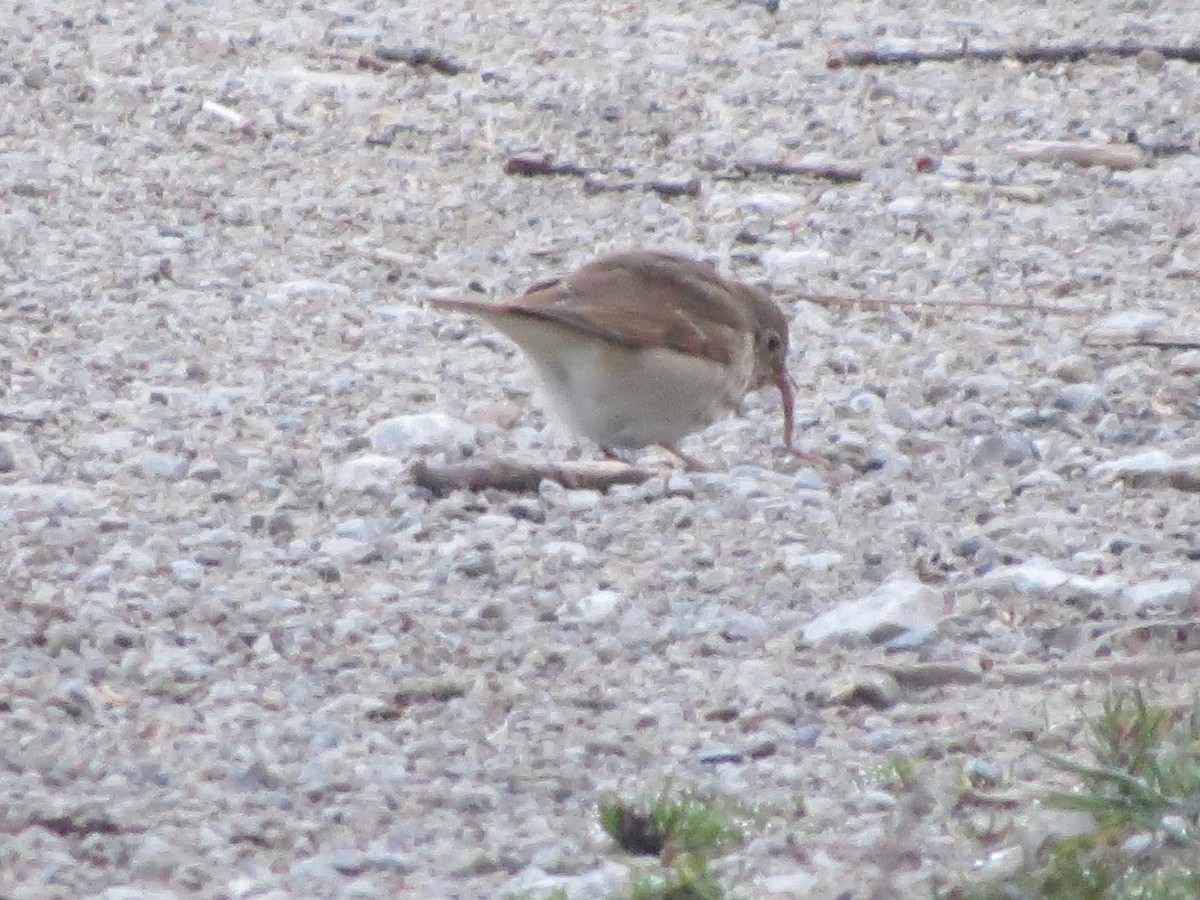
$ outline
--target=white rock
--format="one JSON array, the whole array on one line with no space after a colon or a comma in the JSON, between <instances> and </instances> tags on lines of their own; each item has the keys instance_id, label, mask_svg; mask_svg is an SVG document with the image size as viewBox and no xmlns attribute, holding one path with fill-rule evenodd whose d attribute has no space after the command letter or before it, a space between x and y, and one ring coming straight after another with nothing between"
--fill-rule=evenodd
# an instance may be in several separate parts
<instances>
[{"instance_id":1,"label":"white rock","mask_svg":"<svg viewBox=\"0 0 1200 900\"><path fill-rule=\"evenodd\" d=\"M789 571L800 569L812 572L826 572L842 562L843 558L842 554L832 551L812 552L805 552L805 548L793 547L785 551L783 562L784 568Z\"/></svg>"},{"instance_id":2,"label":"white rock","mask_svg":"<svg viewBox=\"0 0 1200 900\"><path fill-rule=\"evenodd\" d=\"M181 480L187 476L189 465L188 459L181 455L149 451L137 456L135 468L143 477L152 477L174 482Z\"/></svg>"},{"instance_id":3,"label":"white rock","mask_svg":"<svg viewBox=\"0 0 1200 900\"><path fill-rule=\"evenodd\" d=\"M620 595L617 591L609 590L597 590L578 602L578 615L583 621L594 624L610 618L617 609L620 599Z\"/></svg>"},{"instance_id":4,"label":"white rock","mask_svg":"<svg viewBox=\"0 0 1200 900\"><path fill-rule=\"evenodd\" d=\"M392 489L406 477L408 464L404 461L388 455L376 454L365 454L348 460L335 468L330 479L332 489L344 492L362 492L381 493Z\"/></svg>"},{"instance_id":5,"label":"white rock","mask_svg":"<svg viewBox=\"0 0 1200 900\"><path fill-rule=\"evenodd\" d=\"M198 587L202 581L203 569L201 565L191 560L177 560L171 563L171 568L176 582L184 587Z\"/></svg>"},{"instance_id":6,"label":"white rock","mask_svg":"<svg viewBox=\"0 0 1200 900\"><path fill-rule=\"evenodd\" d=\"M1179 576L1161 581L1147 582L1129 586L1124 593L1125 604L1129 611L1134 613L1150 609L1180 612L1190 603L1196 588L1190 580Z\"/></svg>"},{"instance_id":7,"label":"white rock","mask_svg":"<svg viewBox=\"0 0 1200 900\"><path fill-rule=\"evenodd\" d=\"M1112 575L1092 578L1064 571L1045 559L1037 558L1020 564L998 568L966 585L980 591L995 593L1013 593L1037 597L1050 597L1066 600L1109 600L1119 595L1123 587L1122 583Z\"/></svg>"},{"instance_id":8,"label":"white rock","mask_svg":"<svg viewBox=\"0 0 1200 900\"><path fill-rule=\"evenodd\" d=\"M127 452L134 447L138 439L137 433L130 430L115 430L107 432L95 434L84 439L83 446L90 453L105 456L118 456Z\"/></svg>"},{"instance_id":9,"label":"white rock","mask_svg":"<svg viewBox=\"0 0 1200 900\"><path fill-rule=\"evenodd\" d=\"M1096 324L1089 332L1089 337L1095 342L1123 342L1144 339L1154 336L1158 329L1166 324L1167 320L1163 314L1139 311L1124 311L1107 317Z\"/></svg>"},{"instance_id":10,"label":"white rock","mask_svg":"<svg viewBox=\"0 0 1200 900\"><path fill-rule=\"evenodd\" d=\"M764 897L784 897L791 898L812 896L819 884L819 879L814 874L801 870L790 873L773 875L757 879L755 896Z\"/></svg>"},{"instance_id":11,"label":"white rock","mask_svg":"<svg viewBox=\"0 0 1200 900\"><path fill-rule=\"evenodd\" d=\"M814 643L829 639L868 638L875 642L886 641L900 633L918 628L931 628L935 626L942 606L941 597L936 591L914 580L906 574L895 574L866 596L840 605L817 617L804 628L803 635L806 641Z\"/></svg>"},{"instance_id":12,"label":"white rock","mask_svg":"<svg viewBox=\"0 0 1200 900\"><path fill-rule=\"evenodd\" d=\"M441 452L452 458L460 458L472 454L477 441L477 431L470 424L441 413L423 413L393 417L378 423L366 433L373 449L378 453L400 458L408 458L430 452Z\"/></svg>"},{"instance_id":13,"label":"white rock","mask_svg":"<svg viewBox=\"0 0 1200 900\"><path fill-rule=\"evenodd\" d=\"M543 545L541 549L542 555L555 559L561 563L573 567L580 567L590 562L592 554L584 545L575 542L563 541L550 541Z\"/></svg>"},{"instance_id":14,"label":"white rock","mask_svg":"<svg viewBox=\"0 0 1200 900\"><path fill-rule=\"evenodd\" d=\"M916 196L901 196L891 201L886 208L889 213L903 217L914 217L919 215L923 212L924 206L923 198Z\"/></svg>"},{"instance_id":15,"label":"white rock","mask_svg":"<svg viewBox=\"0 0 1200 900\"><path fill-rule=\"evenodd\" d=\"M1192 492L1200 491L1200 455L1176 459L1163 450L1150 450L1142 453L1099 464L1090 470L1089 475L1103 484L1122 482L1129 487L1144 488L1168 486L1180 490Z\"/></svg>"},{"instance_id":16,"label":"white rock","mask_svg":"<svg viewBox=\"0 0 1200 900\"><path fill-rule=\"evenodd\" d=\"M791 273L801 270L815 270L829 265L831 257L827 251L816 249L772 249L762 254L762 262L770 274Z\"/></svg>"},{"instance_id":17,"label":"white rock","mask_svg":"<svg viewBox=\"0 0 1200 900\"><path fill-rule=\"evenodd\" d=\"M1170 370L1173 374L1186 375L1195 375L1200 374L1200 350L1191 350L1177 354L1170 362Z\"/></svg>"}]
</instances>

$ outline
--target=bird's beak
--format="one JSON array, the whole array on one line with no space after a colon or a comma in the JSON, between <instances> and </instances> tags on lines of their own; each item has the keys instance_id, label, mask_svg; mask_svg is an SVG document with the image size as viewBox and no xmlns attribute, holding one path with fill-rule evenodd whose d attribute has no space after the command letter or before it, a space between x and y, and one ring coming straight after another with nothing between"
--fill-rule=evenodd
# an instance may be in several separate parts
<instances>
[{"instance_id":1,"label":"bird's beak","mask_svg":"<svg viewBox=\"0 0 1200 900\"><path fill-rule=\"evenodd\" d=\"M781 363L773 373L774 381L781 394L784 411L784 438L785 446L789 449L793 449L794 405L794 381Z\"/></svg>"}]
</instances>

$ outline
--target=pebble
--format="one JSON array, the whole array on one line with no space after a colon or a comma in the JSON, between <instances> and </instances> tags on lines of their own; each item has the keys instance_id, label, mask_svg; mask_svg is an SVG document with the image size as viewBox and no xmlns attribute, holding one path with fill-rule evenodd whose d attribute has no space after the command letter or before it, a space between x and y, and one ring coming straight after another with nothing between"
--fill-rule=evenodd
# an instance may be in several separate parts
<instances>
[{"instance_id":1,"label":"pebble","mask_svg":"<svg viewBox=\"0 0 1200 900\"><path fill-rule=\"evenodd\" d=\"M1171 487L1190 492L1200 491L1200 455L1177 459L1162 450L1149 450L1142 453L1099 464L1091 469L1088 475L1102 484L1121 482L1131 488Z\"/></svg>"},{"instance_id":2,"label":"pebble","mask_svg":"<svg viewBox=\"0 0 1200 900\"><path fill-rule=\"evenodd\" d=\"M409 463L390 455L372 454L365 454L346 461L335 468L330 479L330 487L336 491L369 494L382 497L389 496L395 492L395 486L406 478Z\"/></svg>"},{"instance_id":3,"label":"pebble","mask_svg":"<svg viewBox=\"0 0 1200 900\"><path fill-rule=\"evenodd\" d=\"M896 574L889 578L872 592L856 600L844 603L816 617L803 630L804 640L812 644L828 640L868 640L874 643L882 643L893 639L903 632L916 629L925 630L936 626L942 603L940 596L930 588L902 574Z\"/></svg>"},{"instance_id":4,"label":"pebble","mask_svg":"<svg viewBox=\"0 0 1200 900\"><path fill-rule=\"evenodd\" d=\"M1183 577L1176 577L1154 582L1143 582L1125 587L1123 597L1123 605L1128 612L1135 615L1151 612L1182 613L1191 607L1200 597L1193 582Z\"/></svg>"},{"instance_id":5,"label":"pebble","mask_svg":"<svg viewBox=\"0 0 1200 900\"><path fill-rule=\"evenodd\" d=\"M198 587L203 581L203 566L191 560L176 560L170 566L176 582L180 586L192 588Z\"/></svg>"},{"instance_id":6,"label":"pebble","mask_svg":"<svg viewBox=\"0 0 1200 900\"><path fill-rule=\"evenodd\" d=\"M135 459L135 469L144 477L153 477L173 482L182 480L188 475L189 462L186 457L174 454L154 452L145 452Z\"/></svg>"},{"instance_id":7,"label":"pebble","mask_svg":"<svg viewBox=\"0 0 1200 900\"><path fill-rule=\"evenodd\" d=\"M456 460L471 456L475 453L478 437L475 426L441 413L422 413L394 417L380 422L367 431L366 436L373 450L377 453L410 461L413 457L433 453L444 454L447 459Z\"/></svg>"},{"instance_id":8,"label":"pebble","mask_svg":"<svg viewBox=\"0 0 1200 900\"><path fill-rule=\"evenodd\" d=\"M967 450L972 466L976 468L984 468L1001 464L1008 467L1015 467L1038 456L1037 448L1031 437L1024 433L1004 433L974 437L969 442Z\"/></svg>"},{"instance_id":9,"label":"pebble","mask_svg":"<svg viewBox=\"0 0 1200 900\"><path fill-rule=\"evenodd\" d=\"M721 628L721 636L731 642L740 642L756 640L760 640L770 633L770 625L765 619L752 613L738 611L731 614L726 618Z\"/></svg>"},{"instance_id":10,"label":"pebble","mask_svg":"<svg viewBox=\"0 0 1200 900\"><path fill-rule=\"evenodd\" d=\"M1066 385L1058 391L1054 399L1053 403L1056 408L1073 413L1087 413L1104 406L1104 392L1096 385L1085 382L1080 382Z\"/></svg>"},{"instance_id":11,"label":"pebble","mask_svg":"<svg viewBox=\"0 0 1200 900\"><path fill-rule=\"evenodd\" d=\"M1017 565L1000 567L970 582L967 587L984 592L999 594L1011 593L1037 598L1049 598L1064 602L1108 601L1119 597L1124 590L1120 580L1112 576L1089 577L1069 572L1044 559L1033 559Z\"/></svg>"},{"instance_id":12,"label":"pebble","mask_svg":"<svg viewBox=\"0 0 1200 900\"><path fill-rule=\"evenodd\" d=\"M760 877L755 882L756 889L755 895L766 900L776 897L785 898L812 897L821 881L817 876L804 870L797 870L792 872Z\"/></svg>"},{"instance_id":13,"label":"pebble","mask_svg":"<svg viewBox=\"0 0 1200 900\"><path fill-rule=\"evenodd\" d=\"M578 602L578 614L583 621L592 624L597 624L610 618L616 613L621 599L618 592L611 590L597 590Z\"/></svg>"}]
</instances>

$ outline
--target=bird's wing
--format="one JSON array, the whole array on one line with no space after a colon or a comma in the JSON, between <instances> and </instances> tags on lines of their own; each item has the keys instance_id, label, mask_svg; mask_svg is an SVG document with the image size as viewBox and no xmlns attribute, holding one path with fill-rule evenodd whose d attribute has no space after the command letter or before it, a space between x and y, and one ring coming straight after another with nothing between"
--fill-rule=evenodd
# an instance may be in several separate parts
<instances>
[{"instance_id":1,"label":"bird's wing","mask_svg":"<svg viewBox=\"0 0 1200 900\"><path fill-rule=\"evenodd\" d=\"M512 313L542 319L590 333L636 349L661 347L729 365L745 351L745 344L754 327L753 314L742 293L750 289L726 281L712 267L665 253L635 252L606 257L589 264L567 276L538 284L523 296L501 307Z\"/></svg>"}]
</instances>

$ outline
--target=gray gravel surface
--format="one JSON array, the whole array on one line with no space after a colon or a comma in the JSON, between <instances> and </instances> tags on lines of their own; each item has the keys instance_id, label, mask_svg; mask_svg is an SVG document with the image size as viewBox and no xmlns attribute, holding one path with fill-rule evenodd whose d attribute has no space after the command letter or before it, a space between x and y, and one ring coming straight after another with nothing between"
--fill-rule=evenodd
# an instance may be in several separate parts
<instances>
[{"instance_id":1,"label":"gray gravel surface","mask_svg":"<svg viewBox=\"0 0 1200 900\"><path fill-rule=\"evenodd\" d=\"M1109 686L1143 676L1182 698L1200 676L1152 663L1192 651L1200 578L1197 350L1125 345L1132 336L1200 340L1195 291L1200 274L1200 78L1196 66L1151 55L1044 65L1011 62L827 69L828 55L852 49L1200 41L1195 2L815 4L559 2L42 2L0 10L0 891L6 898L303 898L607 896L628 872L595 823L598 798L652 794L668 783L735 798L759 811L759 826L719 868L747 897L927 897L931 886L1007 864L984 838L995 811L961 802L963 774L1027 799L1054 780L1030 741L1081 753L1079 718ZM683 447L712 465L711 474L673 475L664 456L662 478L602 494L545 485L537 495L459 494L435 501L406 480L415 458L587 458L595 453L544 419L515 348L472 321L427 310L421 299L477 290L500 298L606 251L637 246L683 251L775 289L792 321L802 446L831 460L815 472L783 454L777 394L767 392ZM1126 141L1132 135L1155 151L1132 171L1013 159L1004 148L1016 140ZM857 165L861 181L738 174L745 158ZM533 152L595 171L591 178L505 175L509 157ZM378 48L431 48L465 67L371 63ZM701 186L696 196L600 187L658 179ZM829 294L901 301L883 310L800 300ZM967 307L977 301L1077 308L1073 315ZM894 757L914 762L916 788L880 777ZM929 662L962 676L926 684L910 673Z\"/></svg>"}]
</instances>

